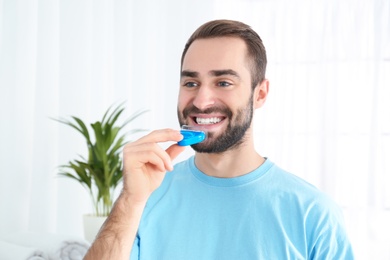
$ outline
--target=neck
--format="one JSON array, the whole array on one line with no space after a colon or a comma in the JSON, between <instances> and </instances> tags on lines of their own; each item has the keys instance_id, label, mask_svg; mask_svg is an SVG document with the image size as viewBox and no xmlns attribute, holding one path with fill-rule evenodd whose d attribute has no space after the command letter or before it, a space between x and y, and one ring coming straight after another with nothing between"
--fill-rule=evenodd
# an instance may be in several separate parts
<instances>
[{"instance_id":1,"label":"neck","mask_svg":"<svg viewBox=\"0 0 390 260\"><path fill-rule=\"evenodd\" d=\"M224 178L228 178L237 177L248 173L256 169L266 160L255 151L253 141L251 136L250 138L240 145L239 146L225 152L217 154L201 153L196 153L195 158L195 163L198 169L204 173L210 176Z\"/></svg>"}]
</instances>

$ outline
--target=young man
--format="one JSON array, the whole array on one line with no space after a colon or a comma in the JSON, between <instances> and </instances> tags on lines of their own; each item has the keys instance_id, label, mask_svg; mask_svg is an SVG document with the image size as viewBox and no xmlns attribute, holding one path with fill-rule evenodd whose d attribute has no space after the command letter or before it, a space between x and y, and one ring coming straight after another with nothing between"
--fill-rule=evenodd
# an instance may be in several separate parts
<instances>
[{"instance_id":1,"label":"young man","mask_svg":"<svg viewBox=\"0 0 390 260\"><path fill-rule=\"evenodd\" d=\"M180 124L199 127L209 134L204 142L192 146L196 152L195 156L172 167L172 160L185 149L175 144L164 150L157 144L161 142L179 142L182 138L181 132L168 129L155 131L128 145L124 149L124 188L111 213L88 253L85 259L130 259L162 259L353 259L352 251L342 221L341 211L329 198L305 181L279 168L269 160L258 154L254 147L252 121L254 110L263 106L268 93L269 81L265 78L266 54L261 39L249 26L236 21L216 20L202 25L189 39L182 54L180 89L178 100L178 115Z\"/></svg>"}]
</instances>

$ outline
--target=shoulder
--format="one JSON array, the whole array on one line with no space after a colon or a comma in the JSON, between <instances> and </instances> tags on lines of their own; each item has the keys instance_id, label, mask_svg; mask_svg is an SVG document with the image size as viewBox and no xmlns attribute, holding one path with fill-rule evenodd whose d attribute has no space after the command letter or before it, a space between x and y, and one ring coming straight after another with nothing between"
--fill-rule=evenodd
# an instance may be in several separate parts
<instances>
[{"instance_id":1,"label":"shoulder","mask_svg":"<svg viewBox=\"0 0 390 260\"><path fill-rule=\"evenodd\" d=\"M334 221L338 222L342 221L342 214L341 207L335 202L333 198L302 178L287 171L275 165L270 170L267 177L267 184L272 191L271 192L277 201L281 200L288 203L290 207L294 207L301 212L305 212L308 221L312 221L318 223L322 218L326 218L330 221Z\"/></svg>"},{"instance_id":2,"label":"shoulder","mask_svg":"<svg viewBox=\"0 0 390 260\"><path fill-rule=\"evenodd\" d=\"M272 189L275 194L279 193L285 195L297 196L302 199L317 200L321 200L328 201L329 197L315 186L302 178L290 172L285 170L274 164L269 170L267 174L264 177L264 181L269 188Z\"/></svg>"},{"instance_id":3,"label":"shoulder","mask_svg":"<svg viewBox=\"0 0 390 260\"><path fill-rule=\"evenodd\" d=\"M274 196L288 203L283 205L291 210L289 212L298 212L301 217L305 227L308 244L308 250L310 259L354 259L352 248L346 232L342 208L327 194L303 179L274 165L270 170L269 175L269 181L274 183L275 190L279 190L279 194ZM290 213L290 218L294 215Z\"/></svg>"},{"instance_id":4,"label":"shoulder","mask_svg":"<svg viewBox=\"0 0 390 260\"><path fill-rule=\"evenodd\" d=\"M309 241L308 248L311 259L353 259L353 254L350 242L347 236L342 209L330 196L305 180L293 174L282 169L275 165L269 172L269 181L272 181L275 188L274 191L279 190L276 201L284 201L284 206L289 208L290 217L294 216L294 212L298 213L302 218L303 224L307 232L306 236Z\"/></svg>"}]
</instances>

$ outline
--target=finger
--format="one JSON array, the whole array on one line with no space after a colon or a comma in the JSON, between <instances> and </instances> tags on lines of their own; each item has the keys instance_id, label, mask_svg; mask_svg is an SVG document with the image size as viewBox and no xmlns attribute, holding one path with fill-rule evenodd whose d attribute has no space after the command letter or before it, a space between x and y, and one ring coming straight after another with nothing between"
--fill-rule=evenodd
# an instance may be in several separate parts
<instances>
[{"instance_id":1,"label":"finger","mask_svg":"<svg viewBox=\"0 0 390 260\"><path fill-rule=\"evenodd\" d=\"M184 146L180 146L176 144L174 144L172 145L166 149L166 153L168 154L170 158L170 162L169 169L170 171L173 170L172 161L173 160L181 153L185 150L185 148Z\"/></svg>"},{"instance_id":2,"label":"finger","mask_svg":"<svg viewBox=\"0 0 390 260\"><path fill-rule=\"evenodd\" d=\"M137 168L140 168L147 163L151 164L159 170L164 171L171 169L171 159L167 152L161 148L158 144L154 143L143 143L136 145L133 144L126 149L124 154L125 158L129 158L129 159L134 162L130 163Z\"/></svg>"},{"instance_id":3,"label":"finger","mask_svg":"<svg viewBox=\"0 0 390 260\"><path fill-rule=\"evenodd\" d=\"M155 143L171 141L177 142L181 140L183 137L180 133L180 131L171 129L163 129L159 130L156 130L143 137L134 142L137 143L145 143L150 142Z\"/></svg>"},{"instance_id":4,"label":"finger","mask_svg":"<svg viewBox=\"0 0 390 260\"><path fill-rule=\"evenodd\" d=\"M165 160L161 156L156 153L152 151L145 151L144 154L143 161L141 158L141 161L144 165L149 164L153 168L161 172L163 172L167 171L167 168Z\"/></svg>"}]
</instances>

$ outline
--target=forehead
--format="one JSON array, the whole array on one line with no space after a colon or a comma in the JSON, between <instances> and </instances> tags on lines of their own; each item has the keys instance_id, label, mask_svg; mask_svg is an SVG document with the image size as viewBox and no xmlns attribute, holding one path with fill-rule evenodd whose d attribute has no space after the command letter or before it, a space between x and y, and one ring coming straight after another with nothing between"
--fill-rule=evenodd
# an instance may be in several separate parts
<instances>
[{"instance_id":1,"label":"forehead","mask_svg":"<svg viewBox=\"0 0 390 260\"><path fill-rule=\"evenodd\" d=\"M217 70L232 69L239 72L249 68L247 60L247 48L245 43L242 39L235 37L217 37L219 38L199 39L195 40L190 46L183 60L182 70L187 70L196 71L202 73L206 73L211 70Z\"/></svg>"}]
</instances>

